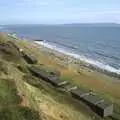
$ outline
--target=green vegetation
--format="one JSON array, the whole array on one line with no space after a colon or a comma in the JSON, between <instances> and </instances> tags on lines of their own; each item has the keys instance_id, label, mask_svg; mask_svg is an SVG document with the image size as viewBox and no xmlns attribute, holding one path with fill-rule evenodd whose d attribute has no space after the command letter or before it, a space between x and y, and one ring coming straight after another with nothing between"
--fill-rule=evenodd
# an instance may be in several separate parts
<instances>
[{"instance_id":1,"label":"green vegetation","mask_svg":"<svg viewBox=\"0 0 120 120\"><path fill-rule=\"evenodd\" d=\"M39 116L39 113L27 107L23 107L17 106L14 107L15 106L11 107L3 108L0 112L0 120L41 120Z\"/></svg>"},{"instance_id":2,"label":"green vegetation","mask_svg":"<svg viewBox=\"0 0 120 120\"><path fill-rule=\"evenodd\" d=\"M83 113L87 111L88 111L87 108L88 107L81 102L79 102L75 100L69 95L65 92L58 88L54 87L49 83L45 82L44 81L40 79L30 75L30 74L23 76L23 80L29 84L35 87L41 91L42 91L43 94L50 97L50 98L54 99L57 103L62 104L69 108L69 109L73 108L71 109L78 109L76 110L81 111L81 108ZM87 115L91 115L90 114L94 116L94 118L97 118L95 119L99 120L101 119L92 112L90 110L87 114ZM73 120L77 120L77 116L76 118L74 117L75 119ZM63 120L65 120L67 119L64 119L64 115L63 118Z\"/></svg>"},{"instance_id":3,"label":"green vegetation","mask_svg":"<svg viewBox=\"0 0 120 120\"><path fill-rule=\"evenodd\" d=\"M0 34L0 120L41 120L39 113L35 110L34 109L27 106L22 106L21 104L22 100L22 96L20 96L18 90L18 86L16 86L15 80L9 78L13 77L9 75L15 74L16 76L17 71L13 71L15 70L15 67L19 69L18 70L24 73L28 73L28 70L26 65L19 52L17 47L16 46L13 42L9 41L9 38L5 35L1 33ZM10 69L10 66L12 66L12 69ZM5 79L1 78L3 77L7 78ZM3 73L4 75L4 76L2 75ZM11 41L11 38L10 39Z\"/></svg>"},{"instance_id":4,"label":"green vegetation","mask_svg":"<svg viewBox=\"0 0 120 120\"><path fill-rule=\"evenodd\" d=\"M0 106L3 107L8 107L9 105L21 103L19 102L21 101L19 96L17 94L17 90L14 82L10 81L12 80L1 79L0 82L0 101L1 99Z\"/></svg>"},{"instance_id":5,"label":"green vegetation","mask_svg":"<svg viewBox=\"0 0 120 120\"><path fill-rule=\"evenodd\" d=\"M114 104L114 114L110 117L114 120L120 120L120 105L116 104Z\"/></svg>"},{"instance_id":6,"label":"green vegetation","mask_svg":"<svg viewBox=\"0 0 120 120\"><path fill-rule=\"evenodd\" d=\"M2 33L0 33L0 43L4 43L8 41L8 37Z\"/></svg>"},{"instance_id":7,"label":"green vegetation","mask_svg":"<svg viewBox=\"0 0 120 120\"><path fill-rule=\"evenodd\" d=\"M24 64L17 64L17 68L22 72L25 73L29 73L27 66Z\"/></svg>"},{"instance_id":8,"label":"green vegetation","mask_svg":"<svg viewBox=\"0 0 120 120\"><path fill-rule=\"evenodd\" d=\"M17 63L21 61L20 53L19 52L14 45L10 42L5 42L7 43L1 43L0 46L0 56L4 59L8 61L11 61Z\"/></svg>"},{"instance_id":9,"label":"green vegetation","mask_svg":"<svg viewBox=\"0 0 120 120\"><path fill-rule=\"evenodd\" d=\"M22 100L22 99L18 94L16 86L14 82L13 81L13 80L0 79L0 120L40 120L39 113L27 107L24 107L20 106L20 104Z\"/></svg>"},{"instance_id":10,"label":"green vegetation","mask_svg":"<svg viewBox=\"0 0 120 120\"><path fill-rule=\"evenodd\" d=\"M2 34L2 36L0 33L0 120L54 120L86 120L90 119L99 120L103 120L93 112L84 104L83 103L73 99L70 95L61 90L61 89L53 87L52 85L38 78L33 76L29 71L28 67L36 67L45 71L51 74L55 74L59 76L61 75L60 79L65 80L66 80L71 83L73 83L81 87L81 86L85 88L85 89L92 90L90 89L92 88L85 84L80 84L77 80L75 81L74 77L80 77L75 74L71 74L66 70L64 72L68 74L63 74L65 68L61 68L62 73L58 68L54 66L55 65L55 63L52 68L47 66L52 66L43 62L43 61L47 59L41 60L43 56L42 54L40 60L39 57L38 51L32 44L27 41L20 41L9 36ZM38 60L38 64L34 65L29 65L24 59L21 55L18 49L18 47L24 49L25 52L32 54L34 54ZM120 120L120 111L119 100L118 102L114 101L115 105L115 114L111 116L104 119L105 120ZM25 94L25 99L27 100L28 104L23 105L20 103L24 102L21 94ZM105 97L109 99L113 98L116 99L111 95L110 97L108 93L104 93L103 97ZM82 77L86 74L81 74ZM79 78L84 80L84 77ZM91 89L95 90L94 87ZM50 63L51 65L51 62L47 62ZM89 77L88 75L86 78Z\"/></svg>"},{"instance_id":11,"label":"green vegetation","mask_svg":"<svg viewBox=\"0 0 120 120\"><path fill-rule=\"evenodd\" d=\"M23 80L29 84L36 87L40 89L44 89L44 87L43 87L41 82L38 78L34 77L33 76L28 74L28 75L23 76Z\"/></svg>"},{"instance_id":12,"label":"green vegetation","mask_svg":"<svg viewBox=\"0 0 120 120\"><path fill-rule=\"evenodd\" d=\"M7 75L8 73L8 68L6 64L2 61L0 61L0 76L2 72L3 73Z\"/></svg>"}]
</instances>

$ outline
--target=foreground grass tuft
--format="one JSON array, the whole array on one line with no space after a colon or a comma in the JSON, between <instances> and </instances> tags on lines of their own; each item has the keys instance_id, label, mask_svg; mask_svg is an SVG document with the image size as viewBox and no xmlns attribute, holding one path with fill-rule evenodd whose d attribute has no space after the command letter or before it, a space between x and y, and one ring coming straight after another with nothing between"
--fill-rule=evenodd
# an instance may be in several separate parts
<instances>
[{"instance_id":1,"label":"foreground grass tuft","mask_svg":"<svg viewBox=\"0 0 120 120\"><path fill-rule=\"evenodd\" d=\"M21 106L20 104L22 100L22 98L18 95L18 91L17 91L15 83L11 80L4 79L0 79L0 120L40 120L40 117L38 112L34 110L27 107Z\"/></svg>"},{"instance_id":2,"label":"foreground grass tuft","mask_svg":"<svg viewBox=\"0 0 120 120\"><path fill-rule=\"evenodd\" d=\"M6 64L2 61L0 59L0 76L2 72L3 73L6 75L8 74L8 68Z\"/></svg>"}]
</instances>

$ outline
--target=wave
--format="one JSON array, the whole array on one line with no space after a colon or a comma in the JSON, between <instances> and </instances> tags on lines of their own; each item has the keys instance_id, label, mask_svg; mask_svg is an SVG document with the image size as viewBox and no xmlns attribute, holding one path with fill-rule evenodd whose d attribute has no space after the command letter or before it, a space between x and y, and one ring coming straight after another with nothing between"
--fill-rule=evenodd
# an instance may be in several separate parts
<instances>
[{"instance_id":1,"label":"wave","mask_svg":"<svg viewBox=\"0 0 120 120\"><path fill-rule=\"evenodd\" d=\"M37 43L44 46L45 47L55 50L66 55L71 56L69 57L74 57L74 58L89 64L102 70L104 70L112 73L116 73L116 74L120 75L120 68L118 69L115 68L107 64L105 64L93 59L85 57L84 55L79 55L70 51L64 49L59 47L54 44L44 41L39 41L41 42L37 41L34 41Z\"/></svg>"},{"instance_id":2,"label":"wave","mask_svg":"<svg viewBox=\"0 0 120 120\"><path fill-rule=\"evenodd\" d=\"M66 45L65 43L61 43L57 41L57 42L54 41L53 43L66 47L72 49L76 50L77 49L79 48L77 47L73 45L73 46L69 44ZM48 40L48 42L49 42L49 41Z\"/></svg>"},{"instance_id":3,"label":"wave","mask_svg":"<svg viewBox=\"0 0 120 120\"><path fill-rule=\"evenodd\" d=\"M104 53L94 52L97 54L107 58L112 58L118 60L120 60L120 58L113 56L109 56L104 54Z\"/></svg>"}]
</instances>

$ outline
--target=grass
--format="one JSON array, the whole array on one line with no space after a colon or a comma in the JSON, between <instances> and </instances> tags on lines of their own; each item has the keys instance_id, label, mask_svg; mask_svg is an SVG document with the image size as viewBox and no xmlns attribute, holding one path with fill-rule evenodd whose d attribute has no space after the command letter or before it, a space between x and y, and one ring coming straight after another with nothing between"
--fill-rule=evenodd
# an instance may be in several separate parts
<instances>
[{"instance_id":1,"label":"grass","mask_svg":"<svg viewBox=\"0 0 120 120\"><path fill-rule=\"evenodd\" d=\"M110 117L114 120L120 120L120 105L116 104L114 104L114 114Z\"/></svg>"},{"instance_id":2,"label":"grass","mask_svg":"<svg viewBox=\"0 0 120 120\"><path fill-rule=\"evenodd\" d=\"M20 55L16 47L9 42L7 41L9 40L13 41L11 37L10 39L3 34L1 35L0 33L0 43L3 44L7 43L7 47L6 44L4 49L0 50L0 73L4 73L4 76L0 76L0 120L17 120L15 119L22 120L41 120L41 118L38 114L43 115L42 118L48 120L85 120L92 119L91 116L95 116L94 120L102 120L92 112L87 106L82 103L75 100L70 96L59 89L58 89L54 87L50 84L46 82L31 75L28 70L28 66L30 67L23 59ZM14 40L14 44L15 44L26 51L25 52L35 55L35 56L38 60L38 64L34 66L51 73L53 74L57 74L62 76L61 79L66 80L77 85L86 89L93 90L97 92L98 94L102 95L108 99L114 99L115 107L115 114L110 117L104 119L107 120L119 120L120 116L120 103L115 101L118 100L119 102L119 84L112 84L107 80L103 77L98 74L96 75L93 71L94 76L83 74L78 74L70 69L66 67L61 67L61 62L59 61L60 66L54 60L50 55L51 54L45 54L45 52L38 52L39 49L33 46L33 43L31 42L19 40ZM28 106L22 106L20 105L21 101L21 96L18 95L18 90L23 92L22 93L26 95L26 98L29 104ZM2 79L2 77L4 77L7 79ZM14 78L14 80L12 79L10 78ZM99 79L103 79L102 81ZM104 90L104 86L106 87Z\"/></svg>"},{"instance_id":3,"label":"grass","mask_svg":"<svg viewBox=\"0 0 120 120\"><path fill-rule=\"evenodd\" d=\"M8 39L6 35L3 34L5 33L0 33L0 43L4 43L8 41Z\"/></svg>"},{"instance_id":4,"label":"grass","mask_svg":"<svg viewBox=\"0 0 120 120\"><path fill-rule=\"evenodd\" d=\"M51 85L44 82L43 81L33 77L34 76L29 75L29 73L27 70L28 65L22 58L15 47L10 45L10 47L6 40L5 42L4 39L2 43L7 44L3 49L1 45L1 47L0 54L1 66L1 71L6 70L7 70L6 67L9 67L8 75L0 76L0 120L41 120L41 113L43 119L52 120L61 120L59 119L65 120L69 120L69 116L70 116L72 112L76 119L73 120L78 120L77 118L86 118L86 116L84 117L82 113L77 110L76 109L69 101L67 104L67 98L63 98L67 95L62 95L59 91L51 86ZM23 48L26 52L31 53L35 53L33 49L29 49L28 42L20 42L16 40L14 42L18 44L19 48ZM28 102L28 106L22 106L21 103L21 96L18 95L18 90L25 94L26 98ZM50 72L56 72L56 70L45 66L44 65L42 69L48 70L46 71ZM41 105L36 101L36 97L42 101ZM56 112L55 115L53 109L54 110L59 112L59 113L57 116ZM3 61L5 61L6 65L2 67ZM45 110L44 104L45 106L47 102L48 107L45 108L48 110ZM22 75L25 75L23 79L24 83L22 80ZM52 115L49 111L53 111ZM4 77L7 79L2 79L2 77ZM29 90L27 87L28 85L30 88ZM14 80L13 80L9 78L14 78ZM50 110L49 107L53 107ZM34 92L34 88L35 90L37 92ZM60 112L63 112L64 110L64 113L60 113ZM37 49L36 56L38 51ZM1 39L0 37L0 41L2 41ZM87 120L85 119L84 119L82 120Z\"/></svg>"},{"instance_id":5,"label":"grass","mask_svg":"<svg viewBox=\"0 0 120 120\"><path fill-rule=\"evenodd\" d=\"M30 75L25 75L23 78L23 80L32 86L33 86L38 89L43 93L40 94L40 98L44 96L49 96L49 100L50 99L52 98L54 102L54 104L53 102L55 108L57 108L56 104L55 106L56 102L58 105L58 103L64 105L63 110L65 112L65 109L68 108L70 112L71 109L73 109L77 111L82 112L83 115L87 110L86 116L90 116L90 114L94 116L95 116L96 119L99 120L101 119L95 115L89 108L88 110L86 105L85 105L81 102L79 102L75 100L69 95L66 93L62 91L58 88L53 87L52 85L48 83L43 81L43 80L37 78ZM78 116L76 116L76 119L74 116L74 120L77 120L78 118ZM48 104L52 104L50 101L49 103L47 99L46 102L47 100ZM39 92L34 93L36 94L38 93L39 95ZM63 116L63 120L64 120L64 114ZM75 114L77 113L73 113L73 115ZM67 114L68 114L68 113L64 113Z\"/></svg>"},{"instance_id":6,"label":"grass","mask_svg":"<svg viewBox=\"0 0 120 120\"><path fill-rule=\"evenodd\" d=\"M41 89L45 88L43 87L41 82L38 78L34 77L33 76L28 74L29 75L25 75L23 76L23 80L29 84L36 87L40 89Z\"/></svg>"},{"instance_id":7,"label":"grass","mask_svg":"<svg viewBox=\"0 0 120 120\"><path fill-rule=\"evenodd\" d=\"M13 45L9 42L4 43L0 44L0 56L4 59L8 61L11 61L17 63L21 61L21 57L19 52L14 45Z\"/></svg>"},{"instance_id":8,"label":"grass","mask_svg":"<svg viewBox=\"0 0 120 120\"><path fill-rule=\"evenodd\" d=\"M29 73L29 71L27 65L26 66L23 62L23 64L17 64L16 66L18 69L19 70L24 73Z\"/></svg>"},{"instance_id":9,"label":"grass","mask_svg":"<svg viewBox=\"0 0 120 120\"><path fill-rule=\"evenodd\" d=\"M4 61L0 60L0 74L3 73L7 75L8 73L8 68Z\"/></svg>"},{"instance_id":10,"label":"grass","mask_svg":"<svg viewBox=\"0 0 120 120\"><path fill-rule=\"evenodd\" d=\"M0 120L40 120L40 118L39 113L27 107L20 106L19 104L20 104L22 99L21 98L18 94L17 89L15 83L11 80L4 79L0 79Z\"/></svg>"},{"instance_id":11,"label":"grass","mask_svg":"<svg viewBox=\"0 0 120 120\"><path fill-rule=\"evenodd\" d=\"M11 107L5 108L0 111L0 120L41 120L39 116L39 113L27 107L23 107L17 106L14 107L15 106Z\"/></svg>"},{"instance_id":12,"label":"grass","mask_svg":"<svg viewBox=\"0 0 120 120\"><path fill-rule=\"evenodd\" d=\"M21 101L19 96L17 94L17 90L14 82L10 81L12 80L1 79L0 82L0 98L1 102L0 103L1 107L6 107L13 104L17 104L21 102L19 101Z\"/></svg>"},{"instance_id":13,"label":"grass","mask_svg":"<svg viewBox=\"0 0 120 120\"><path fill-rule=\"evenodd\" d=\"M24 76L24 80L29 84L38 88L39 89L41 89L42 87L43 91L46 90L44 93L44 94L48 94L52 96L53 99L54 97L54 100L62 104L72 104L78 109L79 109L78 106L80 107L81 107L81 105L79 106L79 103L76 101L75 101L68 96L68 95L63 92L59 91L59 89L57 89L53 87L52 87L41 80L37 78L30 75L26 75L28 76ZM117 104L115 107L115 114L114 114L110 117L104 119L107 120L113 120L111 119L115 120L113 119L119 120L118 117L120 114L119 110L119 106ZM56 70L49 67L47 67L44 65L41 66L37 65L38 66L34 66L48 72L49 70L49 72L53 71L57 71ZM61 79L69 82L74 83L73 80L75 79L71 79L71 76L66 76L62 75ZM85 112L86 111L85 106L82 106L82 110ZM85 89L89 89L85 86L79 85L79 86L84 88ZM94 117L98 120L101 118ZM104 97L108 94L104 94L103 97ZM109 101L108 97L107 98ZM94 114L93 116L95 116ZM64 99L61 99L62 98Z\"/></svg>"}]
</instances>

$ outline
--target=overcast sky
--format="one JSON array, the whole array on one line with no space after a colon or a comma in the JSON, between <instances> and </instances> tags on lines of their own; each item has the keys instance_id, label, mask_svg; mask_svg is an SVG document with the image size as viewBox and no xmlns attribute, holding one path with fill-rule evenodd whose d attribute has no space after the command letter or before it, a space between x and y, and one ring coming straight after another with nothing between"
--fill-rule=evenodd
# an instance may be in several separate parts
<instances>
[{"instance_id":1,"label":"overcast sky","mask_svg":"<svg viewBox=\"0 0 120 120\"><path fill-rule=\"evenodd\" d=\"M28 23L29 25L30 23L37 24L49 24L68 23L93 23L104 22L120 23L120 0L0 0L0 24L24 24Z\"/></svg>"}]
</instances>

